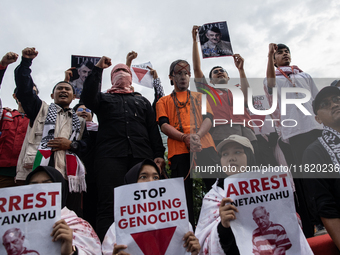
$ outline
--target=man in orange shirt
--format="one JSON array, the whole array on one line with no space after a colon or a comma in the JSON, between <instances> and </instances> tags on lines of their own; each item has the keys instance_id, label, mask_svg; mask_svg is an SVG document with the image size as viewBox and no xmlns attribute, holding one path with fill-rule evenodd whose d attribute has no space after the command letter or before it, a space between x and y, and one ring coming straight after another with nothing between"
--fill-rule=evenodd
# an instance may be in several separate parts
<instances>
[{"instance_id":1,"label":"man in orange shirt","mask_svg":"<svg viewBox=\"0 0 340 255\"><path fill-rule=\"evenodd\" d=\"M172 63L170 67L169 77L172 86L174 84L174 90L170 95L160 98L156 106L157 120L162 132L168 136L168 157L171 164L171 177L185 177L185 184L186 196L190 221L194 227L193 205L192 184L192 179L187 177L190 172L191 162L190 157L192 153L196 154L195 160L196 166L215 166L218 162L218 158L212 138L208 132L212 124L213 115L209 104L207 104L207 114L204 116L201 115L201 107L202 103L201 98L202 93L188 91L190 76L190 66L188 62L184 60L177 60ZM208 190L216 179L203 179Z\"/></svg>"}]
</instances>

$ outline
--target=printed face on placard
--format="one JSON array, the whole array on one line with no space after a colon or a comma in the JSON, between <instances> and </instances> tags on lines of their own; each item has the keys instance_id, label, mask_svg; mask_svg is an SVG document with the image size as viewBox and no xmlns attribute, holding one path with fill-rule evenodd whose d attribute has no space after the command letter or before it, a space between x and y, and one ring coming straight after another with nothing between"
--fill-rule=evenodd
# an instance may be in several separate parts
<instances>
[{"instance_id":1,"label":"printed face on placard","mask_svg":"<svg viewBox=\"0 0 340 255\"><path fill-rule=\"evenodd\" d=\"M206 34L206 36L209 40L210 41L215 44L219 43L221 40L221 34L219 33L213 32L215 31L208 30Z\"/></svg>"},{"instance_id":2,"label":"printed face on placard","mask_svg":"<svg viewBox=\"0 0 340 255\"><path fill-rule=\"evenodd\" d=\"M247 157L242 146L238 143L234 142L232 142L225 145L222 150L221 157L221 163L222 167L227 167L228 171L226 173L227 175L231 175L236 174L241 172L241 168L243 165L243 167L247 166Z\"/></svg>"},{"instance_id":3,"label":"printed face on placard","mask_svg":"<svg viewBox=\"0 0 340 255\"><path fill-rule=\"evenodd\" d=\"M79 78L84 82L85 80L91 72L91 69L84 65L82 65L78 70Z\"/></svg>"},{"instance_id":4,"label":"printed face on placard","mask_svg":"<svg viewBox=\"0 0 340 255\"><path fill-rule=\"evenodd\" d=\"M159 180L159 175L155 168L153 166L149 165L143 165L143 166L139 174L138 180L137 183L146 182L154 181Z\"/></svg>"},{"instance_id":5,"label":"printed face on placard","mask_svg":"<svg viewBox=\"0 0 340 255\"><path fill-rule=\"evenodd\" d=\"M4 236L3 237L3 244L6 250L8 255L20 255L22 252L24 248L23 244L24 242L25 236L22 235L20 238L19 235L17 232L13 231L14 232L10 232Z\"/></svg>"},{"instance_id":6,"label":"printed face on placard","mask_svg":"<svg viewBox=\"0 0 340 255\"><path fill-rule=\"evenodd\" d=\"M253 215L253 219L258 226L261 231L267 230L270 225L269 214L269 213L263 210L264 209L261 209L254 211Z\"/></svg>"}]
</instances>

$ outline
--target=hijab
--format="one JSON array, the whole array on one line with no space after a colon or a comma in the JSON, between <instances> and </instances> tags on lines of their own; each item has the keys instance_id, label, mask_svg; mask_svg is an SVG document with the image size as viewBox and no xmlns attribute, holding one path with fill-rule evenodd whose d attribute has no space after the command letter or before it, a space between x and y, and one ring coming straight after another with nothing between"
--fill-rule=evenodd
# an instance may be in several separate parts
<instances>
[{"instance_id":1,"label":"hijab","mask_svg":"<svg viewBox=\"0 0 340 255\"><path fill-rule=\"evenodd\" d=\"M160 173L159 169L155 162L153 160L149 159L146 159L132 167L126 174L124 178L124 184L128 184L137 183L139 176L141 170L144 165L149 165L153 166L156 170L159 176L161 176Z\"/></svg>"},{"instance_id":2,"label":"hijab","mask_svg":"<svg viewBox=\"0 0 340 255\"><path fill-rule=\"evenodd\" d=\"M62 199L62 207L63 209L66 205L66 201L67 197L68 189L66 182L66 181L60 172L54 168L49 166L38 166L34 171L30 172L30 173L26 178L26 184L29 184L31 179L33 175L39 172L43 171L49 175L54 183L61 183Z\"/></svg>"},{"instance_id":3,"label":"hijab","mask_svg":"<svg viewBox=\"0 0 340 255\"><path fill-rule=\"evenodd\" d=\"M112 87L106 91L108 92L106 93L111 93L111 94L115 93L119 93L124 94L131 93L133 92L133 88L131 87L132 83L132 74L130 69L127 65L123 64L116 64L118 65L114 66L111 72L111 79ZM123 70L115 71L118 69L125 69Z\"/></svg>"}]
</instances>

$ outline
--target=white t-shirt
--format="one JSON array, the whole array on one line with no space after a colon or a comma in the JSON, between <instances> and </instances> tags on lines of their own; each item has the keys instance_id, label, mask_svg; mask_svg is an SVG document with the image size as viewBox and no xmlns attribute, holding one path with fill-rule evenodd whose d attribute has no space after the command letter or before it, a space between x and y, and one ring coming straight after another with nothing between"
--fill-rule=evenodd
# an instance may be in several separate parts
<instances>
[{"instance_id":1,"label":"white t-shirt","mask_svg":"<svg viewBox=\"0 0 340 255\"><path fill-rule=\"evenodd\" d=\"M286 115L280 115L281 129L282 138L287 139L300 134L306 133L312 130L317 129L323 130L323 126L315 120L315 116L313 112L312 102L319 91L310 75L304 72L296 74L291 74L290 78L294 83L297 88L303 88L309 90L311 94L311 99L302 105L313 115L305 115L296 105L292 104L286 104ZM276 84L278 96L278 105L281 114L281 88L293 87L292 83L284 76L276 76ZM286 98L289 99L300 98L304 98L306 94L300 93L287 93ZM267 80L265 77L264 81L264 85L267 86ZM287 120L292 119L297 122Z\"/></svg>"}]
</instances>

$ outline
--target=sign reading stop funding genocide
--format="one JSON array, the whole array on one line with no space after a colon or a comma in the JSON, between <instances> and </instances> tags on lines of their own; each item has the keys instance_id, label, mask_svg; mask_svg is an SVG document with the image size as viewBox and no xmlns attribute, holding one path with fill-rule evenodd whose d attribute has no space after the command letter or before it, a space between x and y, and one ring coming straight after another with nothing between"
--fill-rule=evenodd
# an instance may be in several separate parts
<instances>
[{"instance_id":1,"label":"sign reading stop funding genocide","mask_svg":"<svg viewBox=\"0 0 340 255\"><path fill-rule=\"evenodd\" d=\"M47 254L52 255L60 255L61 242L52 242L52 236L49 235L52 233L54 223L61 219L61 187L60 183L50 183L48 184L39 184L8 188L2 188L0 198L0 237L3 245L0 245L0 254L26 254L43 255Z\"/></svg>"},{"instance_id":2,"label":"sign reading stop funding genocide","mask_svg":"<svg viewBox=\"0 0 340 255\"><path fill-rule=\"evenodd\" d=\"M280 167L271 169L271 173L266 172L256 173L241 173L225 179L224 184L224 188L226 192L226 196L233 199L233 203L237 208L236 219L230 222L232 230L234 234L237 245L241 255L256 254L273 254L280 251L278 254L294 255L298 254L301 255L313 254L298 223L298 220L294 204L294 197L288 173L284 173Z\"/></svg>"},{"instance_id":3,"label":"sign reading stop funding genocide","mask_svg":"<svg viewBox=\"0 0 340 255\"><path fill-rule=\"evenodd\" d=\"M183 246L184 242L183 237L189 230L189 223L186 202L183 178L175 178L171 179L134 184L121 186L115 189L114 193L115 211L115 224L117 239L117 244L125 244L128 248L124 250L128 253L150 255L158 254L163 255L172 255L189 254Z\"/></svg>"}]
</instances>

